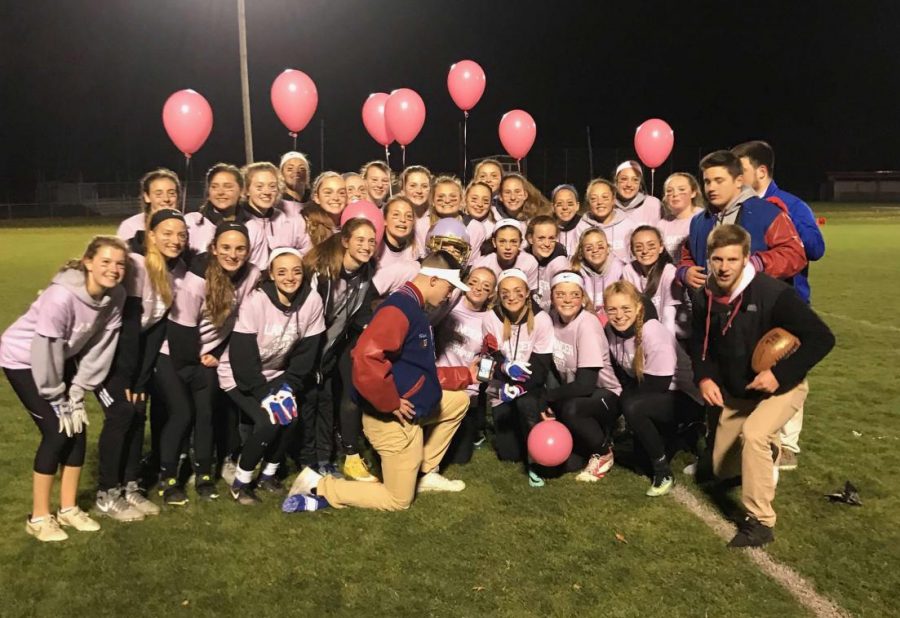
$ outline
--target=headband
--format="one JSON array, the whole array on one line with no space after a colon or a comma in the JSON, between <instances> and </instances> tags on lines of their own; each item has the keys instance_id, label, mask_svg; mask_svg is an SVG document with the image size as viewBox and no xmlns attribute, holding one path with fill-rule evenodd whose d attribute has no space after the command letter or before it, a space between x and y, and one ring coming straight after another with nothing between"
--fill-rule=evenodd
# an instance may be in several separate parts
<instances>
[{"instance_id":1,"label":"headband","mask_svg":"<svg viewBox=\"0 0 900 618\"><path fill-rule=\"evenodd\" d=\"M302 260L302 256L299 251L293 248L289 247L283 247L275 249L271 252L269 257L268 264L269 269L276 258L286 254L294 255L295 256Z\"/></svg>"},{"instance_id":2,"label":"headband","mask_svg":"<svg viewBox=\"0 0 900 618\"><path fill-rule=\"evenodd\" d=\"M180 211L173 209L162 209L155 212L150 218L148 226L150 230L155 229L159 224L168 219L177 219L183 222L185 221L183 215Z\"/></svg>"},{"instance_id":3,"label":"headband","mask_svg":"<svg viewBox=\"0 0 900 618\"><path fill-rule=\"evenodd\" d=\"M550 285L551 289L561 283L573 283L579 286L583 291L585 288L584 280L580 274L570 271L564 271L555 275L551 280Z\"/></svg>"},{"instance_id":4,"label":"headband","mask_svg":"<svg viewBox=\"0 0 900 618\"><path fill-rule=\"evenodd\" d=\"M499 274L498 279L498 286L505 278L515 278L519 279L525 283L527 287L528 282L527 275L520 269L516 268L512 268L503 271Z\"/></svg>"},{"instance_id":5,"label":"headband","mask_svg":"<svg viewBox=\"0 0 900 618\"><path fill-rule=\"evenodd\" d=\"M502 218L496 222L493 231L494 236L501 228L508 227L513 227L520 231L520 235L522 232L520 222L514 219L508 218Z\"/></svg>"},{"instance_id":6,"label":"headband","mask_svg":"<svg viewBox=\"0 0 900 618\"><path fill-rule=\"evenodd\" d=\"M249 243L249 232L245 225L231 221L223 221L217 225L213 240L214 244L220 235L230 231L238 231L246 237Z\"/></svg>"},{"instance_id":7,"label":"headband","mask_svg":"<svg viewBox=\"0 0 900 618\"><path fill-rule=\"evenodd\" d=\"M291 151L286 153L282 156L280 160L279 169L283 167L288 160L295 159L301 159L309 166L306 156L299 152L295 151Z\"/></svg>"},{"instance_id":8,"label":"headband","mask_svg":"<svg viewBox=\"0 0 900 618\"><path fill-rule=\"evenodd\" d=\"M631 161L625 161L619 165L616 169L614 174L614 178L622 171L628 169L633 169L638 175L643 176L643 172L641 166L635 162Z\"/></svg>"}]
</instances>

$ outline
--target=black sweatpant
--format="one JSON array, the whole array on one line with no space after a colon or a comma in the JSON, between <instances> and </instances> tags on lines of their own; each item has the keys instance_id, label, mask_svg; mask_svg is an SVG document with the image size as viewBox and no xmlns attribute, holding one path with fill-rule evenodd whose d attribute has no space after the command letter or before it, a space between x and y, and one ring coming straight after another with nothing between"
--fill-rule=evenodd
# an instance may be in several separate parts
<instances>
[{"instance_id":1,"label":"black sweatpant","mask_svg":"<svg viewBox=\"0 0 900 618\"><path fill-rule=\"evenodd\" d=\"M470 394L470 405L462 421L454 435L441 463L441 467L451 464L465 464L471 461L475 448L474 443L480 432L484 430L485 407L485 398Z\"/></svg>"},{"instance_id":2,"label":"black sweatpant","mask_svg":"<svg viewBox=\"0 0 900 618\"><path fill-rule=\"evenodd\" d=\"M575 397L553 402L550 407L559 421L567 427L573 436L573 450L579 462L588 460L593 454L604 455L609 452L612 442L612 432L619 413L618 396L609 390L597 388L587 397ZM577 463L571 467L578 467Z\"/></svg>"},{"instance_id":3,"label":"black sweatpant","mask_svg":"<svg viewBox=\"0 0 900 618\"><path fill-rule=\"evenodd\" d=\"M494 439L494 444L498 459L506 461L525 461L527 456L527 437L533 427L541 421L541 413L543 409L536 394L527 393L509 402L503 403L492 408L495 434Z\"/></svg>"},{"instance_id":4,"label":"black sweatpant","mask_svg":"<svg viewBox=\"0 0 900 618\"><path fill-rule=\"evenodd\" d=\"M48 401L41 397L30 369L14 369L2 368L12 387L41 433L41 440L36 452L33 467L34 472L41 474L54 475L58 472L59 466L78 467L83 466L86 449L86 429L70 438L64 432L60 432L59 419ZM67 387L74 373L74 364L67 364L65 373Z\"/></svg>"},{"instance_id":5,"label":"black sweatpant","mask_svg":"<svg viewBox=\"0 0 900 618\"><path fill-rule=\"evenodd\" d=\"M124 383L115 380L106 382L95 394L104 414L104 420L98 441L99 461L99 471L98 488L103 491L138 480L146 420L147 402L131 403L126 397Z\"/></svg>"},{"instance_id":6,"label":"black sweatpant","mask_svg":"<svg viewBox=\"0 0 900 618\"><path fill-rule=\"evenodd\" d=\"M362 409L351 400L349 388L352 383L352 365L350 353L350 347L348 344L341 353L338 362L338 375L334 381L333 388L335 389L334 400L339 402L339 411L338 415L340 426L341 445L346 454L350 455L359 453L359 444L362 437Z\"/></svg>"},{"instance_id":7,"label":"black sweatpant","mask_svg":"<svg viewBox=\"0 0 900 618\"><path fill-rule=\"evenodd\" d=\"M291 451L300 466L312 466L332 460L334 449L334 408L333 379L327 375L322 383L312 385L304 394L302 403L297 402L300 407L300 439L299 448Z\"/></svg>"},{"instance_id":8,"label":"black sweatpant","mask_svg":"<svg viewBox=\"0 0 900 618\"><path fill-rule=\"evenodd\" d=\"M652 461L657 461L666 456L666 442L670 440L679 424L701 418L704 409L692 399L680 391L654 392L641 392L625 390L620 401L622 412L635 437Z\"/></svg>"},{"instance_id":9,"label":"black sweatpant","mask_svg":"<svg viewBox=\"0 0 900 618\"><path fill-rule=\"evenodd\" d=\"M159 382L158 395L162 396L169 415L160 437L160 472L163 479L175 477L182 444L193 423L194 433L194 461L197 472L201 474L211 474L213 465L213 401L218 390L217 369L198 366L187 380L182 379L176 371L171 359L168 355L160 354L156 366L156 375Z\"/></svg>"},{"instance_id":10,"label":"black sweatpant","mask_svg":"<svg viewBox=\"0 0 900 618\"><path fill-rule=\"evenodd\" d=\"M263 460L274 463L279 462L284 454L286 439L293 431L298 424L298 419L294 419L289 425L285 426L271 423L268 415L262 408L259 401L252 396L235 388L225 393L253 423L252 433L247 437L240 454L240 468L247 471L252 471ZM277 386L284 381L280 379L269 386Z\"/></svg>"}]
</instances>

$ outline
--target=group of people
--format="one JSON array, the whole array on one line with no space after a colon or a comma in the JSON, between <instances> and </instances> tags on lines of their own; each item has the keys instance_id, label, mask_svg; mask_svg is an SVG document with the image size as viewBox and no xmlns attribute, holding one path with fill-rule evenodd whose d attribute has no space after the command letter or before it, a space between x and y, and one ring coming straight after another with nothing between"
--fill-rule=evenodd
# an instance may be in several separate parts
<instances>
[{"instance_id":1,"label":"group of people","mask_svg":"<svg viewBox=\"0 0 900 618\"><path fill-rule=\"evenodd\" d=\"M522 463L523 481L534 487L571 472L576 481L598 482L611 472L623 434L633 436L635 469L649 472L648 497L664 496L674 485L671 456L705 434L716 477L742 476L745 516L731 546L761 545L772 540L777 470L796 468L808 372L835 344L830 330L809 307L808 263L822 257L825 243L808 206L773 182L774 153L766 142L752 142L706 155L700 163L703 189L691 173L677 172L665 180L663 201L646 193L640 163L625 160L608 179L592 178L582 195L574 185L560 185L546 198L527 178L488 158L477 164L470 183L413 164L395 178L386 163L372 160L356 172L325 171L310 183L310 164L302 153L288 152L279 163L215 164L206 175L207 199L195 212L180 212L181 182L169 169L155 169L141 179L142 210L121 223L116 236L95 236L81 258L68 262L0 340L0 366L42 435L33 467L33 504L25 530L44 542L65 540L65 526L86 532L100 527L75 501L86 450L85 393L94 392L104 415L98 443L99 471L94 514L134 522L161 513L148 488L166 505L185 505L191 485L198 499L216 499L222 487L240 505L254 505L265 495L283 493L288 461L301 469L281 507L287 512L350 506L391 510L408 508L418 491L462 491L466 483L440 474L447 463L466 463L481 444L492 444L499 459ZM575 444L568 460L552 471L533 462L526 447L530 429L548 417L564 423ZM772 327L782 327L801 340L798 351L762 372L750 367L754 346ZM347 205L363 199L377 206L378 217L341 218ZM51 511L51 491L61 469L59 506ZM145 426L149 415L151 440L145 454Z\"/></svg>"}]
</instances>

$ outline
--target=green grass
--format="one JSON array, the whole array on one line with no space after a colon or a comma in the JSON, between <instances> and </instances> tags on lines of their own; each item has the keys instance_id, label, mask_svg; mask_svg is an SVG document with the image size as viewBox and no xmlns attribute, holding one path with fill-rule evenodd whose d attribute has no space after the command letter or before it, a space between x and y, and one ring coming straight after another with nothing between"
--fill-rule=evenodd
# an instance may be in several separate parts
<instances>
[{"instance_id":1,"label":"green grass","mask_svg":"<svg viewBox=\"0 0 900 618\"><path fill-rule=\"evenodd\" d=\"M132 525L103 521L98 534L75 534L61 546L46 546L23 534L23 519L30 505L30 470L37 434L5 380L0 380L0 411L5 433L0 456L0 616L161 614L178 612L186 615L567 616L806 616L806 611L779 586L761 574L741 552L730 550L704 525L670 499L650 500L642 495L648 481L619 466L601 483L587 486L566 478L550 481L544 490L530 490L517 466L498 463L489 450L480 451L469 466L451 468L448 475L466 479L469 488L459 495L425 495L408 512L388 514L349 509L291 516L281 514L276 499L246 510L226 500L163 512L161 517ZM815 308L838 317L826 318L837 335L838 347L812 375L800 469L783 475L776 502L779 521L771 554L811 580L817 589L857 615L880 616L900 615L900 502L893 482L900 474L900 425L896 417L900 395L896 366L900 360L900 331L883 331L851 320L890 324L900 296L895 282L900 271L896 240L900 235L900 211L818 206L829 252L812 270ZM19 316L65 258L77 254L92 233L113 231L113 225L82 225L0 229L0 328ZM849 479L860 487L863 508L828 503L822 496ZM82 508L90 506L96 474L96 448L91 446L82 484ZM94 445L102 418L91 400L90 443ZM680 482L702 495L689 478Z\"/></svg>"}]
</instances>

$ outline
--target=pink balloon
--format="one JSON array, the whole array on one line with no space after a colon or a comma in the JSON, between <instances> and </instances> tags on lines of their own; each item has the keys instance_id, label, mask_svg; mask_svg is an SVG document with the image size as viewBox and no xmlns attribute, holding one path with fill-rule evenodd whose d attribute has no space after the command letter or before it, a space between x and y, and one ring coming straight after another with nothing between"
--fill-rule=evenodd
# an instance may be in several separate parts
<instances>
[{"instance_id":1,"label":"pink balloon","mask_svg":"<svg viewBox=\"0 0 900 618\"><path fill-rule=\"evenodd\" d=\"M393 91L388 98L385 107L385 116L387 128L397 142L404 147L413 141L422 129L425 121L426 113L424 101L415 91L407 88L402 88Z\"/></svg>"},{"instance_id":2,"label":"pink balloon","mask_svg":"<svg viewBox=\"0 0 900 618\"><path fill-rule=\"evenodd\" d=\"M524 111L516 109L504 114L499 124L499 134L502 145L509 155L519 161L527 155L534 143L536 136L536 124L531 115Z\"/></svg>"},{"instance_id":3,"label":"pink balloon","mask_svg":"<svg viewBox=\"0 0 900 618\"><path fill-rule=\"evenodd\" d=\"M462 111L468 111L476 105L484 93L486 82L486 76L481 66L470 60L463 60L451 66L447 79L447 87L454 102Z\"/></svg>"},{"instance_id":4,"label":"pink balloon","mask_svg":"<svg viewBox=\"0 0 900 618\"><path fill-rule=\"evenodd\" d=\"M297 133L303 130L308 124L317 109L318 97L316 86L309 76L299 70L287 69L280 74L273 82L270 95L273 107L281 122L293 133Z\"/></svg>"},{"instance_id":5,"label":"pink balloon","mask_svg":"<svg viewBox=\"0 0 900 618\"><path fill-rule=\"evenodd\" d=\"M557 466L565 462L571 454L573 447L573 440L570 432L563 424L555 420L543 420L533 427L528 436L527 443L528 452L533 460L538 464L549 467Z\"/></svg>"},{"instance_id":6,"label":"pink balloon","mask_svg":"<svg viewBox=\"0 0 900 618\"><path fill-rule=\"evenodd\" d=\"M388 93L371 93L364 103L362 109L362 117L363 123L367 131L374 140L379 144L383 146L388 146L394 139L386 124L385 111L386 103L389 97Z\"/></svg>"},{"instance_id":7,"label":"pink balloon","mask_svg":"<svg viewBox=\"0 0 900 618\"><path fill-rule=\"evenodd\" d=\"M174 93L168 98L163 107L163 125L169 137L178 149L188 158L202 147L211 132L213 124L213 112L208 102L202 95L191 89L185 89Z\"/></svg>"},{"instance_id":8,"label":"pink balloon","mask_svg":"<svg viewBox=\"0 0 900 618\"><path fill-rule=\"evenodd\" d=\"M634 141L635 150L639 158L644 165L652 169L660 167L670 155L674 145L674 133L669 124L657 117L646 121L639 126L636 131Z\"/></svg>"},{"instance_id":9,"label":"pink balloon","mask_svg":"<svg viewBox=\"0 0 900 618\"><path fill-rule=\"evenodd\" d=\"M357 218L364 218L370 221L374 225L376 234L376 245L380 245L382 240L385 226L383 214L381 210L371 202L366 200L361 200L350 204L342 211L340 222L343 227L349 220Z\"/></svg>"}]
</instances>

